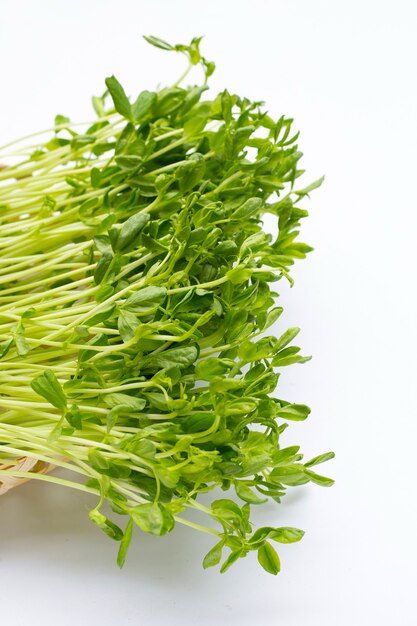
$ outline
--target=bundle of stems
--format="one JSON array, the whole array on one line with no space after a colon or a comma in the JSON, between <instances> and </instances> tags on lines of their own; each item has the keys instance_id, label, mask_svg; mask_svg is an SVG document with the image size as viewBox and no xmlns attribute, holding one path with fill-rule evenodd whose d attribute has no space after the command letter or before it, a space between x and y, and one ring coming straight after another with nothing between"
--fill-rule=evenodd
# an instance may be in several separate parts
<instances>
[{"instance_id":1,"label":"bundle of stems","mask_svg":"<svg viewBox=\"0 0 417 626\"><path fill-rule=\"evenodd\" d=\"M200 39L176 47L151 36L151 45L185 54L190 64L179 82L158 92L142 91L132 103L115 77L106 78L106 93L92 100L98 119L88 124L74 124L58 115L53 128L0 148L0 181L0 494L24 479L35 478L97 495L97 505L90 513L91 520L120 544L117 563L123 564L134 526L160 536L179 523L213 534L219 540L203 561L205 568L220 562L224 546L230 550L221 571L254 549L263 568L276 575L280 559L268 539L287 543L301 539L303 531L289 527L252 529L249 507L272 498L279 503L287 488L311 481L326 487L333 482L310 469L333 456L330 452L303 463L298 446L282 447L279 440L289 421L306 419L309 407L273 397L281 368L308 360L291 344L299 329L291 328L276 337L264 333L282 314L269 283L289 278L290 266L312 248L298 241L299 220L308 214L297 203L322 182L295 190L301 153L291 132L292 120L282 117L273 121L260 104L224 91L211 99L204 97L214 65L200 55ZM233 491L243 504L224 497L204 506L196 496L218 487ZM200 64L205 75L201 85L180 87L191 68ZM105 501L128 521L123 530L100 510ZM204 513L218 526L197 524L186 516L188 509ZM262 218L267 214L276 218L277 236L265 232ZM52 467L66 468L73 478L47 472Z\"/></svg>"}]
</instances>

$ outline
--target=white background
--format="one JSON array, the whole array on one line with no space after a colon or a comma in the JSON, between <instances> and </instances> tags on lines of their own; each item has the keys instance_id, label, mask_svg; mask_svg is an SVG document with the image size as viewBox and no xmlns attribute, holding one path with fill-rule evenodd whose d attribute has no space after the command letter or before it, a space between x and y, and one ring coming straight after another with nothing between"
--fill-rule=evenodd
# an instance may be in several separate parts
<instances>
[{"instance_id":1,"label":"white background","mask_svg":"<svg viewBox=\"0 0 417 626\"><path fill-rule=\"evenodd\" d=\"M309 485L290 494L281 506L271 505L256 514L259 521L299 526L307 531L302 543L281 548L282 570L278 577L267 576L249 556L221 577L215 570L203 571L199 561L213 542L207 537L183 527L160 539L138 533L123 571L115 567L116 546L87 521L88 497L32 482L0 499L0 560L1 622L9 626L89 624L112 625L218 625L352 626L369 624L411 626L417 623L415 598L417 525L415 477L416 419L416 198L417 95L415 70L417 10L414 0L366 0L184 1L2 0L0 15L1 114L0 143L50 125L56 112L80 121L91 117L90 95L102 93L104 77L114 72L131 94L175 80L182 69L182 58L148 47L139 36L152 33L176 43L204 33L204 54L218 63L211 85L266 101L272 115L291 114L302 133L300 142L309 181L325 172L326 184L307 201L312 214L304 226L304 237L316 250L295 268L296 286L291 290L281 286L286 315L280 326L300 325L304 353L315 355L308 365L290 367L282 377L282 397L309 404L314 409L308 422L291 425L285 442L302 444L307 456L334 449L338 457L325 468L338 481L331 490Z\"/></svg>"}]
</instances>

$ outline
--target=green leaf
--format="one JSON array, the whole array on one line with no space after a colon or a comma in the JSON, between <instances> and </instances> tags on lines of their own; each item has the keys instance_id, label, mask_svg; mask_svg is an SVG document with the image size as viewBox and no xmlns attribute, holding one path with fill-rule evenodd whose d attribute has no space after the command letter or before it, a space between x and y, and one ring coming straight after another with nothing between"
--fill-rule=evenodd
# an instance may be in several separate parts
<instances>
[{"instance_id":1,"label":"green leaf","mask_svg":"<svg viewBox=\"0 0 417 626\"><path fill-rule=\"evenodd\" d=\"M167 288L160 286L149 286L141 289L128 297L123 305L123 309L140 315L147 315L155 311L165 300L167 293Z\"/></svg>"},{"instance_id":2,"label":"green leaf","mask_svg":"<svg viewBox=\"0 0 417 626\"><path fill-rule=\"evenodd\" d=\"M94 280L97 285L101 283L109 268L114 258L112 252L105 252L100 258L98 262L94 271Z\"/></svg>"},{"instance_id":3,"label":"green leaf","mask_svg":"<svg viewBox=\"0 0 417 626\"><path fill-rule=\"evenodd\" d=\"M196 366L195 371L195 376L199 379L210 381L217 376L221 376L231 369L234 365L234 361L227 359L212 358L208 358L199 362Z\"/></svg>"},{"instance_id":4,"label":"green leaf","mask_svg":"<svg viewBox=\"0 0 417 626\"><path fill-rule=\"evenodd\" d=\"M251 504L260 504L266 502L268 498L263 498L259 496L249 487L243 483L239 481L235 481L235 490L237 495L243 500Z\"/></svg>"},{"instance_id":5,"label":"green leaf","mask_svg":"<svg viewBox=\"0 0 417 626\"><path fill-rule=\"evenodd\" d=\"M215 545L205 556L203 562L203 568L206 569L214 566L218 564L221 560L222 556L222 552L224 545L224 539Z\"/></svg>"},{"instance_id":6,"label":"green leaf","mask_svg":"<svg viewBox=\"0 0 417 626\"><path fill-rule=\"evenodd\" d=\"M308 468L322 463L332 459L336 456L334 452L329 452L317 456L313 458L309 461L305 463L305 467Z\"/></svg>"},{"instance_id":7,"label":"green leaf","mask_svg":"<svg viewBox=\"0 0 417 626\"><path fill-rule=\"evenodd\" d=\"M280 570L280 561L277 553L273 547L270 543L267 542L258 548L258 560L261 566L270 574L277 575Z\"/></svg>"},{"instance_id":8,"label":"green leaf","mask_svg":"<svg viewBox=\"0 0 417 626\"><path fill-rule=\"evenodd\" d=\"M175 524L175 520L164 505L159 503L140 504L129 511L134 523L140 527L145 532L160 536L165 534L171 531Z\"/></svg>"},{"instance_id":9,"label":"green leaf","mask_svg":"<svg viewBox=\"0 0 417 626\"><path fill-rule=\"evenodd\" d=\"M254 254L258 250L266 246L267 240L267 235L263 232L256 232L247 237L244 241L241 246L240 252L242 257L247 255L245 254Z\"/></svg>"},{"instance_id":10,"label":"green leaf","mask_svg":"<svg viewBox=\"0 0 417 626\"><path fill-rule=\"evenodd\" d=\"M296 327L292 327L294 328L290 328L279 338L277 343L275 347L277 353L278 352L282 350L285 347L297 336L300 331L300 328Z\"/></svg>"},{"instance_id":11,"label":"green leaf","mask_svg":"<svg viewBox=\"0 0 417 626\"><path fill-rule=\"evenodd\" d=\"M239 357L244 363L248 363L263 360L272 356L275 351L275 338L271 337L265 337L253 344L251 341L244 341L240 346L238 352Z\"/></svg>"},{"instance_id":12,"label":"green leaf","mask_svg":"<svg viewBox=\"0 0 417 626\"><path fill-rule=\"evenodd\" d=\"M124 393L116 392L118 393L105 394L104 399L105 403L112 408L122 409L129 412L133 412L140 411L144 408L146 404L146 400L139 398Z\"/></svg>"},{"instance_id":13,"label":"green leaf","mask_svg":"<svg viewBox=\"0 0 417 626\"><path fill-rule=\"evenodd\" d=\"M174 50L174 47L165 41L159 38L152 36L146 36L144 35L143 37L147 42L155 47L165 50L169 51Z\"/></svg>"},{"instance_id":14,"label":"green leaf","mask_svg":"<svg viewBox=\"0 0 417 626\"><path fill-rule=\"evenodd\" d=\"M219 519L226 520L239 523L242 519L242 511L236 503L229 499L222 498L212 502L211 507L214 516Z\"/></svg>"},{"instance_id":15,"label":"green leaf","mask_svg":"<svg viewBox=\"0 0 417 626\"><path fill-rule=\"evenodd\" d=\"M202 114L194 116L186 121L184 125L184 132L186 136L191 137L200 133L205 127L207 123L208 119L207 115Z\"/></svg>"},{"instance_id":16,"label":"green leaf","mask_svg":"<svg viewBox=\"0 0 417 626\"><path fill-rule=\"evenodd\" d=\"M156 251L161 252L165 252L165 254L168 250L166 246L164 245L159 241L150 237L142 232L140 236L140 243L148 250Z\"/></svg>"},{"instance_id":17,"label":"green leaf","mask_svg":"<svg viewBox=\"0 0 417 626\"><path fill-rule=\"evenodd\" d=\"M115 309L115 304L111 304L101 311L97 313L84 322L86 327L94 326L103 322L107 321L112 315Z\"/></svg>"},{"instance_id":18,"label":"green leaf","mask_svg":"<svg viewBox=\"0 0 417 626\"><path fill-rule=\"evenodd\" d=\"M72 427L78 430L82 428L82 416L78 406L76 405L72 405L71 409L65 413L65 418Z\"/></svg>"},{"instance_id":19,"label":"green leaf","mask_svg":"<svg viewBox=\"0 0 417 626\"><path fill-rule=\"evenodd\" d=\"M176 170L175 175L179 183L180 191L184 193L195 187L197 183L199 183L203 176L205 171L205 162L204 157L200 154L194 152L187 161L179 166Z\"/></svg>"},{"instance_id":20,"label":"green leaf","mask_svg":"<svg viewBox=\"0 0 417 626\"><path fill-rule=\"evenodd\" d=\"M75 150L82 148L95 142L96 141L96 137L94 136L84 135L78 135L71 140L71 147Z\"/></svg>"},{"instance_id":21,"label":"green leaf","mask_svg":"<svg viewBox=\"0 0 417 626\"><path fill-rule=\"evenodd\" d=\"M98 116L99 117L104 117L105 115L105 111L103 98L95 96L92 97L92 102L94 110Z\"/></svg>"},{"instance_id":22,"label":"green leaf","mask_svg":"<svg viewBox=\"0 0 417 626\"><path fill-rule=\"evenodd\" d=\"M154 471L156 476L161 482L164 486L172 489L177 486L180 476L178 472L172 471L172 469L161 465L154 467Z\"/></svg>"},{"instance_id":23,"label":"green leaf","mask_svg":"<svg viewBox=\"0 0 417 626\"><path fill-rule=\"evenodd\" d=\"M150 218L149 213L139 213L132 216L124 222L118 234L117 239L113 248L115 252L124 252L136 243L135 241L139 234Z\"/></svg>"},{"instance_id":24,"label":"green leaf","mask_svg":"<svg viewBox=\"0 0 417 626\"><path fill-rule=\"evenodd\" d=\"M289 404L280 408L277 413L277 417L287 420L296 421L301 421L307 418L311 411L309 407L305 405L299 404Z\"/></svg>"},{"instance_id":25,"label":"green leaf","mask_svg":"<svg viewBox=\"0 0 417 626\"><path fill-rule=\"evenodd\" d=\"M117 140L115 148L115 154L119 155L123 153L136 136L135 133L135 126L130 122L126 124L126 125L120 134Z\"/></svg>"},{"instance_id":26,"label":"green leaf","mask_svg":"<svg viewBox=\"0 0 417 626\"><path fill-rule=\"evenodd\" d=\"M36 310L32 307L22 313L21 318L24 319L29 319L33 318L36 314Z\"/></svg>"},{"instance_id":27,"label":"green leaf","mask_svg":"<svg viewBox=\"0 0 417 626\"><path fill-rule=\"evenodd\" d=\"M157 97L157 101L155 107L155 117L164 117L169 115L175 112L179 108L183 101L186 93L183 89L176 87L172 87L168 88L165 88L158 92Z\"/></svg>"},{"instance_id":28,"label":"green leaf","mask_svg":"<svg viewBox=\"0 0 417 626\"><path fill-rule=\"evenodd\" d=\"M199 49L199 45L202 39L202 37L194 37L189 47L188 48L188 52L190 60L190 62L194 65L198 64L200 62L201 58L200 50Z\"/></svg>"},{"instance_id":29,"label":"green leaf","mask_svg":"<svg viewBox=\"0 0 417 626\"><path fill-rule=\"evenodd\" d=\"M101 474L114 478L126 478L130 475L131 471L129 467L120 461L105 457L101 452L94 448L90 448L88 451L88 459L94 469Z\"/></svg>"},{"instance_id":30,"label":"green leaf","mask_svg":"<svg viewBox=\"0 0 417 626\"><path fill-rule=\"evenodd\" d=\"M34 391L45 399L56 408L61 409L65 409L67 405L67 399L62 387L52 370L45 370L43 373L31 381L31 386Z\"/></svg>"},{"instance_id":31,"label":"green leaf","mask_svg":"<svg viewBox=\"0 0 417 626\"><path fill-rule=\"evenodd\" d=\"M131 542L133 526L133 520L130 518L126 526L120 545L117 557L117 563L120 568L122 568L125 562L126 556L129 546Z\"/></svg>"},{"instance_id":32,"label":"green leaf","mask_svg":"<svg viewBox=\"0 0 417 626\"><path fill-rule=\"evenodd\" d=\"M55 130L58 131L60 130L55 127L66 127L71 124L70 123L70 119L67 117L59 114L55 116L54 122Z\"/></svg>"},{"instance_id":33,"label":"green leaf","mask_svg":"<svg viewBox=\"0 0 417 626\"><path fill-rule=\"evenodd\" d=\"M113 101L116 111L128 120L132 121L132 112L130 103L122 86L119 82L114 75L113 76L106 78L105 82Z\"/></svg>"},{"instance_id":34,"label":"green leaf","mask_svg":"<svg viewBox=\"0 0 417 626\"><path fill-rule=\"evenodd\" d=\"M152 110L156 102L157 98L156 93L143 90L139 95L132 107L133 119L135 123L142 123L150 117L152 113Z\"/></svg>"},{"instance_id":35,"label":"green leaf","mask_svg":"<svg viewBox=\"0 0 417 626\"><path fill-rule=\"evenodd\" d=\"M296 485L303 484L309 480L305 478L304 466L300 464L295 463L291 464L275 467L270 474L270 478L281 483L285 485Z\"/></svg>"},{"instance_id":36,"label":"green leaf","mask_svg":"<svg viewBox=\"0 0 417 626\"><path fill-rule=\"evenodd\" d=\"M281 367L286 366L297 363L303 363L307 362L311 360L311 356L305 357L297 354L300 349L296 347L290 347L280 351L273 359L271 364L275 367Z\"/></svg>"},{"instance_id":37,"label":"green leaf","mask_svg":"<svg viewBox=\"0 0 417 626\"><path fill-rule=\"evenodd\" d=\"M253 272L251 269L239 266L235 268L228 271L226 275L228 280L234 285L238 285L243 283L247 281L252 276Z\"/></svg>"},{"instance_id":38,"label":"green leaf","mask_svg":"<svg viewBox=\"0 0 417 626\"><path fill-rule=\"evenodd\" d=\"M13 343L13 338L11 338L5 341L0 344L0 359L4 357L8 352Z\"/></svg>"},{"instance_id":39,"label":"green leaf","mask_svg":"<svg viewBox=\"0 0 417 626\"><path fill-rule=\"evenodd\" d=\"M105 516L95 509L92 509L89 513L90 520L98 526L112 539L116 541L120 541L123 536L123 531L115 524Z\"/></svg>"},{"instance_id":40,"label":"green leaf","mask_svg":"<svg viewBox=\"0 0 417 626\"><path fill-rule=\"evenodd\" d=\"M185 433L194 433L203 432L207 430L212 426L215 421L215 414L207 412L209 413L200 413L192 415L187 416L182 422L182 427Z\"/></svg>"},{"instance_id":41,"label":"green leaf","mask_svg":"<svg viewBox=\"0 0 417 626\"><path fill-rule=\"evenodd\" d=\"M230 219L235 220L239 220L246 219L258 213L262 204L262 199L255 197L247 200L239 207L234 211L230 217Z\"/></svg>"},{"instance_id":42,"label":"green leaf","mask_svg":"<svg viewBox=\"0 0 417 626\"><path fill-rule=\"evenodd\" d=\"M301 197L305 196L310 194L309 193L315 189L320 187L322 184L325 178L323 175L322 177L308 186L301 190L300 190L293 192L300 197Z\"/></svg>"},{"instance_id":43,"label":"green leaf","mask_svg":"<svg viewBox=\"0 0 417 626\"><path fill-rule=\"evenodd\" d=\"M275 307L268 311L260 313L257 317L257 320L260 330L264 331L273 325L281 315L283 312L283 307Z\"/></svg>"},{"instance_id":44,"label":"green leaf","mask_svg":"<svg viewBox=\"0 0 417 626\"><path fill-rule=\"evenodd\" d=\"M286 448L280 449L274 453L274 461L277 465L286 461L293 460L296 456L301 446L291 446Z\"/></svg>"},{"instance_id":45,"label":"green leaf","mask_svg":"<svg viewBox=\"0 0 417 626\"><path fill-rule=\"evenodd\" d=\"M275 541L286 544L300 541L303 537L305 533L301 530L296 528L290 527L281 527L273 529L269 534L269 537Z\"/></svg>"},{"instance_id":46,"label":"green leaf","mask_svg":"<svg viewBox=\"0 0 417 626\"><path fill-rule=\"evenodd\" d=\"M332 459L336 456L334 452L325 452L325 454L318 454L320 455L314 457L308 461L303 465L306 467L311 467L314 465L319 465L319 463L326 463L324 462L329 461Z\"/></svg>"},{"instance_id":47,"label":"green leaf","mask_svg":"<svg viewBox=\"0 0 417 626\"><path fill-rule=\"evenodd\" d=\"M108 341L108 337L104 334L96 335L92 338L94 339L89 340L85 345L99 346L103 346L107 345ZM78 359L79 363L83 363L87 361L98 353L94 350L82 349L78 355Z\"/></svg>"},{"instance_id":48,"label":"green leaf","mask_svg":"<svg viewBox=\"0 0 417 626\"><path fill-rule=\"evenodd\" d=\"M141 167L143 162L143 157L136 155L133 154L129 155L122 155L115 157L115 160L122 170L125 170L132 174L136 171Z\"/></svg>"},{"instance_id":49,"label":"green leaf","mask_svg":"<svg viewBox=\"0 0 417 626\"><path fill-rule=\"evenodd\" d=\"M134 337L136 329L137 329L140 323L136 315L128 310L121 309L119 310L118 321L118 329L121 337L124 342L128 342Z\"/></svg>"},{"instance_id":50,"label":"green leaf","mask_svg":"<svg viewBox=\"0 0 417 626\"><path fill-rule=\"evenodd\" d=\"M193 345L189 345L191 346L168 349L163 352L145 357L143 363L145 369L156 370L166 368L177 367L181 370L186 368L193 364L198 357L198 348Z\"/></svg>"},{"instance_id":51,"label":"green leaf","mask_svg":"<svg viewBox=\"0 0 417 626\"><path fill-rule=\"evenodd\" d=\"M220 571L222 574L228 570L240 557L245 556L244 551L243 549L239 549L232 551L222 565Z\"/></svg>"},{"instance_id":52,"label":"green leaf","mask_svg":"<svg viewBox=\"0 0 417 626\"><path fill-rule=\"evenodd\" d=\"M223 414L227 416L232 415L238 415L251 413L253 411L257 408L257 403L255 400L248 398L241 398L243 399L234 400L226 403L226 405L223 410Z\"/></svg>"},{"instance_id":53,"label":"green leaf","mask_svg":"<svg viewBox=\"0 0 417 626\"><path fill-rule=\"evenodd\" d=\"M329 487L333 485L335 481L333 479L319 475L310 470L306 469L305 474L310 480L318 485L325 487Z\"/></svg>"},{"instance_id":54,"label":"green leaf","mask_svg":"<svg viewBox=\"0 0 417 626\"><path fill-rule=\"evenodd\" d=\"M155 444L150 440L146 439L142 439L136 443L133 448L129 447L136 455L142 458L155 459L156 449Z\"/></svg>"},{"instance_id":55,"label":"green leaf","mask_svg":"<svg viewBox=\"0 0 417 626\"><path fill-rule=\"evenodd\" d=\"M18 356L25 356L30 350L30 346L25 338L22 333L23 332L17 332L15 336L15 340L16 348Z\"/></svg>"}]
</instances>

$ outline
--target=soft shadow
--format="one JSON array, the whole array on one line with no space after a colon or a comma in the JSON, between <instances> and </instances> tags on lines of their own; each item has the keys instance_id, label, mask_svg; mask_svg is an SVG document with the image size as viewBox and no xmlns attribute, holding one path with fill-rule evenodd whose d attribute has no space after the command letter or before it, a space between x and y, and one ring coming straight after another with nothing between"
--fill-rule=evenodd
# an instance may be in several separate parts
<instances>
[{"instance_id":1,"label":"soft shadow","mask_svg":"<svg viewBox=\"0 0 417 626\"><path fill-rule=\"evenodd\" d=\"M119 570L116 564L118 545L91 523L88 517L88 510L94 507L97 501L94 496L56 485L43 483L32 480L0 497L0 560L25 567L30 563L31 568L42 566L50 576L65 569L83 577L91 575L97 580L115 579L133 584L139 583L143 588L152 584L163 591L211 589L214 594L223 586L233 585L239 570L252 580L261 574L256 563L256 555L250 555L224 576L219 576L217 568L204 572L201 566L202 559L215 542L214 537L177 524L174 530L166 536L156 537L142 532L136 528L124 568ZM303 489L289 491L283 506L272 502L260 507L252 506L255 528L264 525L294 525L298 504L307 494ZM109 512L110 518L123 527L126 522L125 518ZM226 497L223 492L209 497Z\"/></svg>"},{"instance_id":2,"label":"soft shadow","mask_svg":"<svg viewBox=\"0 0 417 626\"><path fill-rule=\"evenodd\" d=\"M159 579L163 568L163 579L168 579L171 587L179 580L178 575L192 575L205 553L214 543L212 538L178 524L168 536L156 537L143 533L136 529L124 569L120 572L115 563L118 545L98 529L88 518L88 511L95 506L97 499L93 496L51 484L42 483L32 480L0 497L0 548L2 560L18 560L43 563L47 562L51 567L60 566L64 563L73 569L92 570L96 575L105 570L114 569L116 574ZM110 518L123 527L127 519L107 510Z\"/></svg>"}]
</instances>

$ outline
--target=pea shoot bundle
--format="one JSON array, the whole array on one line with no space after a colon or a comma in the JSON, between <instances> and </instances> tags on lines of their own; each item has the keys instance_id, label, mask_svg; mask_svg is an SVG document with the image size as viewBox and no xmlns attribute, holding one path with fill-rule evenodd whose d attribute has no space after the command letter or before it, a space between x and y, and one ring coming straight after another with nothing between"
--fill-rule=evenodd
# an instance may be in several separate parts
<instances>
[{"instance_id":1,"label":"pea shoot bundle","mask_svg":"<svg viewBox=\"0 0 417 626\"><path fill-rule=\"evenodd\" d=\"M308 361L292 343L299 329L291 327L277 337L266 332L283 313L270 284L286 278L295 259L302 259L311 248L298 240L300 222L308 213L297 204L322 181L297 190L300 156L290 118L271 119L260 103L224 91L210 100L205 93L214 65L199 54L200 39L176 47L150 36L149 44L186 54L189 68L175 85L155 92L143 91L131 102L115 76L106 79L106 94L93 99L97 120L80 126L59 115L52 130L1 148L0 159L5 165L0 171L0 481L33 478L96 494L98 501L89 518L119 544L118 564L123 565L134 527L159 536L172 530L176 522L213 535L217 543L203 559L204 568L221 563L222 572L254 549L264 570L276 575L281 566L272 542L290 543L302 539L303 531L290 527L264 527L253 530L249 508L272 499L279 503L287 488L311 482L328 487L333 481L315 472L316 465L333 457L329 452L304 462L298 446L284 447L280 438L290 420L305 420L309 407L280 399L274 394L282 367ZM181 87L190 69L199 64L205 73L203 85ZM232 495L203 504L198 496L218 487ZM71 470L74 479L36 471L51 465ZM277 236L265 232L262 219L268 214L277 219ZM193 510L206 515L207 527L188 518ZM102 511L105 503L114 511L110 517Z\"/></svg>"}]
</instances>

